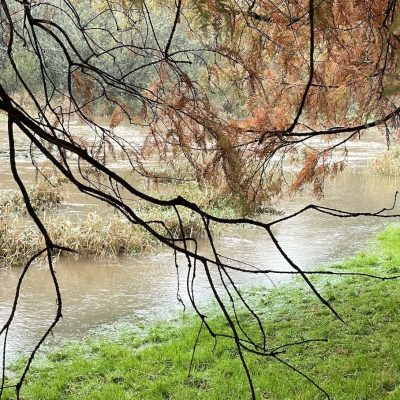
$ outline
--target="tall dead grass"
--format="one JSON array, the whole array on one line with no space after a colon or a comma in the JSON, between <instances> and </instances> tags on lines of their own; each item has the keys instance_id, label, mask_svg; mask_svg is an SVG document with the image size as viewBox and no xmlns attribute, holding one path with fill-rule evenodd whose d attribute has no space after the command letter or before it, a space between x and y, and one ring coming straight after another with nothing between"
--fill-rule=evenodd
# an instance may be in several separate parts
<instances>
[{"instance_id":1,"label":"tall dead grass","mask_svg":"<svg viewBox=\"0 0 400 400\"><path fill-rule=\"evenodd\" d=\"M381 176L396 177L400 177L400 146L397 146L384 153L371 162L369 164L369 170L373 173Z\"/></svg>"},{"instance_id":2,"label":"tall dead grass","mask_svg":"<svg viewBox=\"0 0 400 400\"><path fill-rule=\"evenodd\" d=\"M158 240L139 225L132 224L120 215L111 213L106 210L101 214L90 213L78 219L62 214L63 210L61 205L54 214L42 213L42 219L54 243L74 250L79 254L75 255L70 253L56 254L56 256L74 257L87 256L97 259L114 259L121 256L134 256L147 251L155 251L160 245ZM26 219L25 207L22 197L19 193L0 193L0 267L12 267L21 265L38 250L44 246L43 240L37 228ZM234 217L237 206L232 198L223 194L218 194L214 189L204 188L200 189L195 185L179 185L179 194L190 201L194 202L205 210L218 216L227 218ZM141 202L137 202L133 207L137 213L144 221L152 221L152 227L165 236L171 235L175 238L181 237L181 225L174 209L156 206ZM34 209L44 211L59 206L62 202L64 189L61 185L52 187L47 184L39 184L28 189ZM179 209L180 215L183 227L184 236L199 239L206 233L200 216L186 209ZM175 197L177 193L177 188L161 184L157 189L158 194L165 198ZM210 226L214 233L218 233L218 227Z\"/></svg>"}]
</instances>

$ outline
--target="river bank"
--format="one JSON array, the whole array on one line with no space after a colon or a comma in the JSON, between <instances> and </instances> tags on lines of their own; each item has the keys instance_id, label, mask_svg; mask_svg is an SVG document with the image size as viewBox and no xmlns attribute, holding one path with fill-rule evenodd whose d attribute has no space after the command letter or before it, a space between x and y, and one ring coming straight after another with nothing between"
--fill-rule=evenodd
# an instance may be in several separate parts
<instances>
[{"instance_id":1,"label":"river bank","mask_svg":"<svg viewBox=\"0 0 400 400\"><path fill-rule=\"evenodd\" d=\"M277 290L255 289L245 291L251 303L260 313L266 328L268 346L277 347L286 343L314 339L327 339L327 342L312 342L306 345L288 347L280 357L306 374L338 400L400 398L400 350L397 344L400 319L400 280L384 281L363 277L342 277L312 278L317 286L339 313L346 323L339 322L298 280ZM190 376L188 371L200 322L192 316L184 315L173 321L156 323L143 332L136 329L124 329L111 338L100 336L65 345L40 358L28 376L27 383L22 392L24 399L139 399L244 399L249 397L247 384L233 342L219 338L216 343L203 329L198 343ZM259 399L308 399L325 397L303 377L274 359L247 356ZM337 271L370 273L393 276L400 272L400 227L388 227L369 247L368 251L358 252L354 257L332 267ZM225 321L215 313L216 308L212 305L208 321L220 330L226 329ZM13 399L9 392L5 399Z\"/></svg>"},{"instance_id":2,"label":"river bank","mask_svg":"<svg viewBox=\"0 0 400 400\"><path fill-rule=\"evenodd\" d=\"M66 213L66 199L70 196L67 185L61 181L52 185L41 180L36 185L30 186L28 190L33 208L39 213L46 228L55 243L59 246L71 249L77 253L55 251L54 255L66 258L92 257L94 260L136 256L145 252L158 252L161 242L140 225L131 223L120 213L103 205L96 207L99 212L87 212L81 216L74 216ZM13 191L0 191L0 268L21 267L37 250L44 247L44 239L37 228L27 217L26 207L21 194ZM205 226L200 216L184 208L163 207L147 203L136 199L127 202L144 221L153 221L148 224L161 235L168 237L180 237L183 229L184 236L199 239L206 235ZM203 210L215 216L223 218L232 218L240 213L240 204L238 199L233 196L219 192L211 187L200 187L193 183L176 185L159 184L154 196L166 199L172 199L179 195L196 204ZM259 208L258 216L262 212L277 213L271 208ZM211 224L210 229L218 235L218 227Z\"/></svg>"}]
</instances>

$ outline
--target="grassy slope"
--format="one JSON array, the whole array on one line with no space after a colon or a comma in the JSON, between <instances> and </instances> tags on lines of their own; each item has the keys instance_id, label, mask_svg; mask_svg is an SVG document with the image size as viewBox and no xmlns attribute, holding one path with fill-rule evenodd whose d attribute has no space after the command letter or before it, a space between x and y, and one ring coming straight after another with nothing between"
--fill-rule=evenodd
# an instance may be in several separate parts
<instances>
[{"instance_id":1,"label":"grassy slope","mask_svg":"<svg viewBox=\"0 0 400 400\"><path fill-rule=\"evenodd\" d=\"M317 279L317 284L346 321L346 325L338 321L305 290L296 284L274 292L252 291L247 293L265 321L269 340L275 345L307 338L329 338L328 343L317 343L292 348L282 357L312 377L336 399L400 399L400 306L400 281L378 281L361 278ZM234 348L229 342L219 340L215 348L214 343L206 334L202 334L196 355L192 376L188 378L188 368L198 327L191 317L184 317L170 327L166 323L155 326L144 336L126 331L121 333L117 340L89 339L84 343L69 345L54 352L28 375L28 384L23 391L23 399L199 399L249 399L247 385ZM248 357L259 399L319 399L325 398L303 378L273 360ZM388 228L379 238L379 247L369 254L359 253L353 259L335 267L343 270L372 271L384 273L398 273L400 264L400 228ZM214 316L213 323L224 330L224 323Z\"/></svg>"}]
</instances>

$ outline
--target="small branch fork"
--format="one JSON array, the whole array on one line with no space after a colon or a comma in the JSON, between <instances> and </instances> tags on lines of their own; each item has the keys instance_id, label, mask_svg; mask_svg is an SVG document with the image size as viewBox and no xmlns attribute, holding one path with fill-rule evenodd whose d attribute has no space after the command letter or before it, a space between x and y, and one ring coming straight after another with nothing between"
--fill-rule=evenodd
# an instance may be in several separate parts
<instances>
[{"instance_id":1,"label":"small branch fork","mask_svg":"<svg viewBox=\"0 0 400 400\"><path fill-rule=\"evenodd\" d=\"M101 97L112 98L106 87L133 96L151 107L171 107L158 98L127 81L127 75L119 79L90 63L91 58L101 57L104 52L112 56L114 50L123 45L109 32L105 30L116 43L112 50L101 50L94 44L87 27L77 23L77 28L90 46L94 48L90 57L83 57L66 31L54 21L36 18L32 14L33 3L26 1L17 2L23 5L22 19L18 22L24 26L22 35L14 20L7 0L0 0L0 15L7 23L10 29L7 45L8 60L14 69L18 81L36 108L39 117L34 118L10 96L5 87L0 84L0 109L8 116L8 142L12 175L23 196L27 211L43 238L44 244L23 266L16 288L13 305L9 317L0 332L3 343L0 400L6 388L14 387L18 400L24 382L37 352L62 317L62 299L53 259L54 252L74 252L54 243L44 223L33 207L24 183L19 173L15 153L15 135L24 135L41 155L80 192L102 201L121 213L131 223L141 226L161 243L173 250L178 283L177 300L183 303L180 291L184 285L191 306L200 320L200 327L194 345L189 370L190 374L194 364L196 350L203 330L209 333L215 340L222 338L231 340L237 351L249 388L249 397L254 400L257 394L246 356L250 354L273 359L302 376L329 399L329 395L315 380L292 364L282 358L288 348L312 343L327 342L326 338L312 338L276 346L269 343L265 325L260 315L241 292L233 273L256 274L298 275L316 298L340 321L344 319L311 281L313 275L355 276L381 280L395 280L400 276L381 276L367 273L324 271L303 271L289 256L273 232L273 227L308 212L314 212L339 218L355 218L359 217L384 218L400 217L395 211L398 195L396 191L392 206L375 212L353 212L311 204L293 213L270 222L264 222L249 218L219 218L205 211L197 205L180 196L167 200L156 198L138 189L96 157L90 149L79 144L69 132L69 117L76 112L98 136L115 142L125 149L126 142L98 124L85 112L88 104L79 104L73 91L72 74L77 68L95 81L101 89ZM48 269L53 283L57 308L52 322L33 350L17 383L11 386L6 384L6 352L9 330L14 320L23 283L32 264L45 255ZM262 235L271 242L290 266L291 270L263 269L219 253L212 229L214 225L226 226L239 224L259 229ZM315 48L314 1L310 0L308 12L309 24L309 77L296 115L289 129L281 133L283 137L309 137L328 134L353 133L386 122L399 114L399 108L382 119L361 126L300 133L295 130L303 113L307 97L314 81ZM57 90L48 73L39 38L43 32L50 36L63 54L68 66L68 85L66 97L73 112L57 112L51 101L52 96ZM22 75L13 57L13 46L16 39L28 42L39 61L45 99L45 106L41 104ZM130 52L148 55L152 61L137 70L167 62L182 80L185 76L172 57L176 53L173 46L179 21L182 16L182 1L177 0L174 21L165 48L157 41L157 49L150 46L129 46ZM217 331L200 308L195 296L196 278L199 270L204 273L221 315L227 323L229 333ZM162 220L146 221L137 213L132 205L121 197L122 190L149 204L173 210L179 227L178 232L174 234ZM209 252L202 252L196 239L187 234L182 217L183 210L189 211L200 219L206 236ZM87 164L104 179L102 185L82 172L81 164ZM241 311L252 320L257 328L257 335L250 333L243 322ZM187 266L185 284L181 286L179 255L183 256ZM155 36L150 15L144 6L149 35ZM48 112L57 118L57 125L49 121ZM265 132L257 140L260 144L269 133ZM115 9L109 9L111 15L115 17ZM73 8L72 3L68 2L68 7ZM126 17L133 18L128 12ZM129 159L133 168L135 164Z\"/></svg>"}]
</instances>

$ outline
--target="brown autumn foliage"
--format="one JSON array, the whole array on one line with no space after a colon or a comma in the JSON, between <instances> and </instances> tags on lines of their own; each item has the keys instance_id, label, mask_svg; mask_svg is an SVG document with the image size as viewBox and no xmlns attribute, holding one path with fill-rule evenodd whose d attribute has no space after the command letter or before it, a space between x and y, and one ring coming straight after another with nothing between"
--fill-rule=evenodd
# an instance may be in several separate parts
<instances>
[{"instance_id":1,"label":"brown autumn foliage","mask_svg":"<svg viewBox=\"0 0 400 400\"><path fill-rule=\"evenodd\" d=\"M85 50L90 56L86 59L70 51L70 79L72 83L65 111L78 116L92 128L96 136L93 146L84 146L103 163L117 155L116 146L139 173L150 178L194 180L200 185L211 184L240 198L246 209L287 189L292 192L309 185L317 196L322 194L325 177L341 171L346 163L346 142L361 135L368 128L381 128L388 135L397 133L399 109L396 101L399 63L398 2L393 0L283 0L262 0L252 1L220 0L154 1L113 1L113 9L118 16L118 25L108 31L101 27L84 28L76 35L89 44ZM140 127L145 139L141 148L130 149L125 139L118 137L116 127L125 121ZM35 12L42 17L40 27L49 35L56 32L49 21L60 11L54 7L49 15L48 5L38 2ZM93 125L95 109L100 100L108 101L110 117L107 131ZM139 29L135 24L142 19L146 23L142 26L153 27L140 43L132 39ZM41 106L55 115L55 127L62 125L67 113L56 107ZM110 6L106 0L91 1L92 13L101 15ZM96 42L97 38L89 35L97 30L104 30L109 36L110 45ZM167 167L162 174L149 168L148 159L158 159ZM136 74L139 70L152 78L145 84L135 84ZM110 56L117 69L110 73L100 57ZM157 17L168 23L162 34L156 33ZM142 65L126 72L125 67L140 57ZM79 143L69 133L62 136ZM131 98L136 98L136 105L129 104ZM71 46L61 37L67 50ZM126 55L119 62L118 54Z\"/></svg>"},{"instance_id":2,"label":"brown autumn foliage","mask_svg":"<svg viewBox=\"0 0 400 400\"><path fill-rule=\"evenodd\" d=\"M188 3L182 10L181 28L197 35L209 53L203 55L208 70L200 79L192 79L190 68L174 73L176 66L169 63L167 58L158 68L158 79L152 83L151 90L157 101L162 103L155 120L149 123L147 139L143 151L147 155L156 153L171 163L184 157L200 185L204 180L212 181L241 196L249 203L271 196L282 190L282 166L289 157L299 163L298 173L290 182L289 189L294 191L309 183L315 194L321 195L325 176L343 170L345 165L346 141L363 132L365 123L384 127L395 133L398 123L398 113L394 97L386 96L384 92L391 84L399 66L399 37L391 28L398 6L397 1L383 0L343 1L339 0L293 1L272 1L251 2L221 1L204 1L203 12L211 22L200 30L196 12ZM311 140L315 136L326 138L323 144ZM310 142L308 151L300 151L304 142ZM391 118L379 121L392 113ZM221 96L212 95L218 90Z\"/></svg>"}]
</instances>

